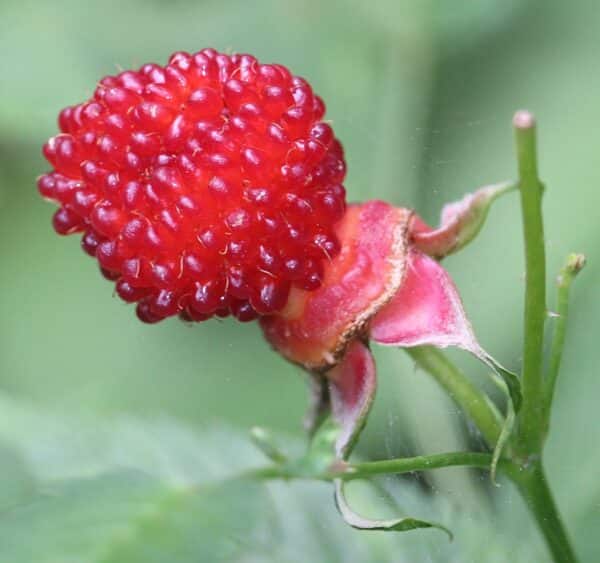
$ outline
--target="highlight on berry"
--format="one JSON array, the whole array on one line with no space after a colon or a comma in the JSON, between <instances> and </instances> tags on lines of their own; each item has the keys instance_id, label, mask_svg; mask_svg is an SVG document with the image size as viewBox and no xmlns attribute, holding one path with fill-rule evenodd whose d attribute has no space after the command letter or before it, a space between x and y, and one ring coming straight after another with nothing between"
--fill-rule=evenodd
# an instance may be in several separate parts
<instances>
[{"instance_id":1,"label":"highlight on berry","mask_svg":"<svg viewBox=\"0 0 600 563\"><path fill-rule=\"evenodd\" d=\"M91 99L62 110L57 121L61 132L46 143L42 151L53 169L38 179L39 193L60 206L52 218L55 231L62 235L82 233L82 249L97 260L104 276L115 283L116 293L126 302L137 303L136 313L143 322L153 323L175 314L190 322L231 315L244 322L283 310L292 287L310 291L321 287L324 267L341 249L334 228L345 212L345 164L342 146L324 119L325 104L306 81L279 64L262 64L248 54L225 55L210 48L194 54L176 52L165 66L150 64L101 79Z\"/></svg>"}]
</instances>

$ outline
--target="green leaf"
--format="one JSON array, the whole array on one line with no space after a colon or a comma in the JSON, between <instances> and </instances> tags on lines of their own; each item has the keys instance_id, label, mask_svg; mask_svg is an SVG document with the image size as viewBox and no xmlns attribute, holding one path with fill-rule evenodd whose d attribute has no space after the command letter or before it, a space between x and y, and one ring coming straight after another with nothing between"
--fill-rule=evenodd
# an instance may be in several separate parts
<instances>
[{"instance_id":1,"label":"green leaf","mask_svg":"<svg viewBox=\"0 0 600 563\"><path fill-rule=\"evenodd\" d=\"M35 405L19 404L0 395L0 437L23 468L0 475L0 490L7 490L25 478L32 486L0 515L0 560L15 563L134 563L215 561L277 563L341 563L347 561L375 562L400 560L462 563L466 561L503 561L515 541L524 547L510 559L520 563L541 560L537 544L531 544L532 530L520 504L516 502L501 522L482 504L478 519L442 495L429 496L409 481L393 478L378 480L389 495L382 497L380 488L356 482L350 488L352 506L366 514L427 514L444 524L451 523L458 537L451 545L439 534L373 534L355 531L341 520L331 499L331 484L318 482L269 482L251 483L231 478L265 463L244 434L222 426L199 431L167 418L142 420L129 417L108 419L51 413ZM332 436L324 426L322 438L313 444L313 452L332 451ZM301 440L277 438L294 457L305 449ZM506 528L514 523L516 532L498 534L498 527Z\"/></svg>"},{"instance_id":2,"label":"green leaf","mask_svg":"<svg viewBox=\"0 0 600 563\"><path fill-rule=\"evenodd\" d=\"M0 442L0 511L7 510L27 500L31 495L35 493L36 482L19 450L11 445L5 445Z\"/></svg>"},{"instance_id":3,"label":"green leaf","mask_svg":"<svg viewBox=\"0 0 600 563\"><path fill-rule=\"evenodd\" d=\"M258 554L276 539L277 523L270 517L265 487L248 481L230 481L214 487L169 492L150 515L144 515L136 521L136 534L121 542L112 549L110 555L102 559L102 563L160 563L166 561L232 561L251 552Z\"/></svg>"},{"instance_id":4,"label":"green leaf","mask_svg":"<svg viewBox=\"0 0 600 563\"><path fill-rule=\"evenodd\" d=\"M176 488L142 473L121 471L86 479L75 479L49 484L31 501L4 514L0 528L0 557L1 561L48 563L60 561L96 561L104 563L182 561L230 561L244 550L244 546L256 529L267 524L248 517L258 512L260 503L264 501L264 491L256 484L236 481L211 488ZM36 541L30 541L33 533Z\"/></svg>"}]
</instances>

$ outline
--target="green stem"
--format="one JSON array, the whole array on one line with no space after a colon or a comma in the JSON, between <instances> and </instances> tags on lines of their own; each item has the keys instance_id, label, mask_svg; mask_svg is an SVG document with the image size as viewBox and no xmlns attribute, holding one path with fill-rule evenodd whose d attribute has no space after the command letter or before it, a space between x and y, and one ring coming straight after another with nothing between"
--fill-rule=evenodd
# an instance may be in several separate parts
<instances>
[{"instance_id":1,"label":"green stem","mask_svg":"<svg viewBox=\"0 0 600 563\"><path fill-rule=\"evenodd\" d=\"M567 259L566 263L561 270L557 279L557 306L551 350L544 396L544 426L543 431L545 436L549 428L549 422L556 382L560 369L564 344L565 340L568 314L569 308L569 294L572 281L585 265L585 257L581 254L571 254Z\"/></svg>"},{"instance_id":2,"label":"green stem","mask_svg":"<svg viewBox=\"0 0 600 563\"><path fill-rule=\"evenodd\" d=\"M420 347L407 348L406 351L420 367L431 374L436 380L448 393L452 399L473 421L479 429L490 448L494 448L500 435L503 422L502 416L486 394L479 389L439 350L432 347L424 346Z\"/></svg>"},{"instance_id":3,"label":"green stem","mask_svg":"<svg viewBox=\"0 0 600 563\"><path fill-rule=\"evenodd\" d=\"M350 480L363 479L377 475L388 474L400 474L456 466L466 466L484 468L489 468L493 458L490 454L473 452L451 452L445 453L394 459L379 461L350 464L343 462L336 462L329 472L315 474L296 471L294 465L286 466L275 465L247 472L244 477L264 480L271 479L301 479L324 480L330 481L335 479Z\"/></svg>"},{"instance_id":4,"label":"green stem","mask_svg":"<svg viewBox=\"0 0 600 563\"><path fill-rule=\"evenodd\" d=\"M518 487L531 513L534 517L540 529L556 563L576 563L577 560L559 514L540 462L537 462L526 468L506 465L507 473Z\"/></svg>"},{"instance_id":5,"label":"green stem","mask_svg":"<svg viewBox=\"0 0 600 563\"><path fill-rule=\"evenodd\" d=\"M544 326L546 315L546 285L544 236L541 204L543 188L538 178L537 170L535 120L529 112L521 111L515 115L513 121L515 132L525 249L526 284L525 297L523 363L522 378L523 403L520 417L519 438L522 452L527 455L537 455L541 452L542 438L543 403L541 399L543 392L543 381L542 377Z\"/></svg>"},{"instance_id":6,"label":"green stem","mask_svg":"<svg viewBox=\"0 0 600 563\"><path fill-rule=\"evenodd\" d=\"M547 542L548 547L557 563L574 563L576 559L546 480L541 463L541 456L549 411L548 395L552 395L561 356L564 339L564 325L555 334L550 370L550 387L546 386L542 373L544 331L546 315L546 269L542 205L543 186L538 179L536 149L535 120L529 112L521 111L515 114L513 121L515 132L525 249L526 284L525 295L523 361L522 380L523 404L519 415L518 446L518 462L510 466L508 473L518 487Z\"/></svg>"},{"instance_id":7,"label":"green stem","mask_svg":"<svg viewBox=\"0 0 600 563\"><path fill-rule=\"evenodd\" d=\"M464 452L454 452L412 457L361 463L349 465L347 471L343 473L341 478L345 480L361 479L375 475L386 474L399 474L417 471L421 471L454 466L469 466L489 469L492 462L492 455L484 453Z\"/></svg>"}]
</instances>

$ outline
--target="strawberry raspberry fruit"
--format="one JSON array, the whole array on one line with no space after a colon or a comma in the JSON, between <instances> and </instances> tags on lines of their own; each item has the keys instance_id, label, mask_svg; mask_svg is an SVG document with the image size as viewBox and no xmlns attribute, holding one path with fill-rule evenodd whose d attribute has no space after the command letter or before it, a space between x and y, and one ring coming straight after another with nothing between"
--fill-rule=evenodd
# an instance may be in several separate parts
<instances>
[{"instance_id":1,"label":"strawberry raspberry fruit","mask_svg":"<svg viewBox=\"0 0 600 563\"><path fill-rule=\"evenodd\" d=\"M136 302L138 318L146 322L156 322L172 315L195 321L232 314L242 322L279 311L286 305L291 286L310 291L321 287L324 267L341 249L334 228L345 212L345 165L342 147L328 124L322 121L326 108L309 84L280 65L260 64L252 55L226 55L209 48L192 55L181 52L173 54L165 67L149 63L136 70L102 78L90 100L62 110L57 121L62 132L48 141L42 151L54 170L38 178L40 194L60 205L52 221L58 234L82 233L82 248L97 259L104 276L116 284L116 293L127 302Z\"/></svg>"}]
</instances>

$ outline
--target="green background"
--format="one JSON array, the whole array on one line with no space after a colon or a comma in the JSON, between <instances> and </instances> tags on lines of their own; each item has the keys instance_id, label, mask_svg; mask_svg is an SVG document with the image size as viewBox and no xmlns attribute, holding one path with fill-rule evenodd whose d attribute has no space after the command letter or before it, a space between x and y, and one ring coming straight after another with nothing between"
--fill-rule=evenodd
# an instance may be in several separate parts
<instances>
[{"instance_id":1,"label":"green background","mask_svg":"<svg viewBox=\"0 0 600 563\"><path fill-rule=\"evenodd\" d=\"M309 80L328 105L328 116L347 151L349 199L381 198L416 209L434 223L443 203L485 184L516 176L510 118L522 106L535 112L539 125L540 172L547 187L544 205L550 283L569 251L586 252L590 264L575 286L566 353L547 450L549 478L583 561L600 559L599 416L600 379L595 354L600 332L600 165L600 74L598 70L600 11L596 1L520 0L379 0L211 1L107 0L102 2L2 0L0 13L0 401L0 452L6 443L6 462L0 453L0 505L4 489L17 507L25 501L14 492L31 472L35 483L114 467L155 467L154 457L141 455L124 463L113 450L139 447L140 439L122 430L130 424L151 425L142 438L175 463L193 447L169 445L184 433L200 436L193 446L202 459L216 457L231 470L246 463L244 438L231 438L255 424L270 427L286 446L302 440L301 420L308 395L302 375L269 350L256 326L216 321L190 326L171 319L156 326L141 325L79 248L78 237L57 238L50 227L52 208L37 195L34 178L47 169L39 148L55 131L58 110L91 95L99 77L150 61L164 63L171 52L209 47L251 53L266 62L281 62ZM243 549L242 561L506 561L544 561L544 551L509 483L494 491L484 476L456 469L432 472L414 485L404 481L383 482L425 518L430 509L446 524L461 531L453 544L430 530L392 537L356 533L342 526L331 509L330 491L323 485L269 488L275 503L295 491L310 504L294 511L313 513L317 532L299 524L281 506L278 519L291 529L277 540L283 551ZM480 237L461 254L446 260L482 345L509 367L519 369L524 282L520 214L514 193L496 204ZM419 373L400 350L375 350L381 382L375 408L358 453L377 458L482 446L475 432L425 373ZM137 561L132 554L98 555L85 550L70 558L58 532L46 531L51 545L57 545L53 561ZM479 383L485 379L483 368L461 354L451 354ZM201 556L192 549L176 561L217 560L223 553ZM89 441L101 443L91 467L82 451ZM17 551L8 552L15 563L43 560ZM10 521L12 538L32 520ZM299 528L307 533L314 551L304 553ZM173 430L154 433L155 421ZM229 526L214 520L215 531ZM120 499L109 481L106 490Z\"/></svg>"}]
</instances>

